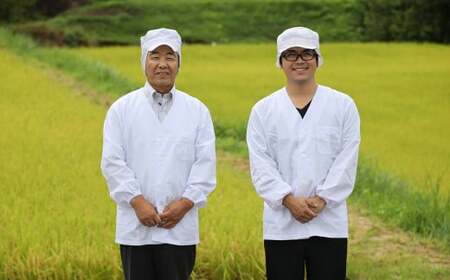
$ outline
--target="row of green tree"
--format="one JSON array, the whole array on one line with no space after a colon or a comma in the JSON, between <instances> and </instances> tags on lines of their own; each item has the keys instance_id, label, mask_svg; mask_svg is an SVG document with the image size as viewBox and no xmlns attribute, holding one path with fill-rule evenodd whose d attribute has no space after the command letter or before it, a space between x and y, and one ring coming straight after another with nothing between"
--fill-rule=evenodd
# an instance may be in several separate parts
<instances>
[{"instance_id":1,"label":"row of green tree","mask_svg":"<svg viewBox=\"0 0 450 280\"><path fill-rule=\"evenodd\" d=\"M362 40L393 41L428 41L445 43L449 43L450 37L450 0L357 0L355 3L355 15L357 27L359 26Z\"/></svg>"},{"instance_id":2,"label":"row of green tree","mask_svg":"<svg viewBox=\"0 0 450 280\"><path fill-rule=\"evenodd\" d=\"M52 17L71 8L87 4L93 1L85 0L13 0L2 0L0 3L0 17L1 21L6 22L18 22L34 20L42 18Z\"/></svg>"},{"instance_id":3,"label":"row of green tree","mask_svg":"<svg viewBox=\"0 0 450 280\"><path fill-rule=\"evenodd\" d=\"M133 44L133 39L151 26L169 26L179 29L188 42L272 41L275 35L288 26L299 25L309 26L319 31L325 41L424 41L448 43L450 39L450 0L323 0L317 1L295 0L277 1L264 0L231 1L227 2L210 0L194 1L169 1L155 0L151 1L83 0L1 0L0 5L0 16L2 21L17 27L17 30L48 40L58 40L59 44L80 45L115 44ZM104 34L112 34L117 33L106 38Z\"/></svg>"}]
</instances>

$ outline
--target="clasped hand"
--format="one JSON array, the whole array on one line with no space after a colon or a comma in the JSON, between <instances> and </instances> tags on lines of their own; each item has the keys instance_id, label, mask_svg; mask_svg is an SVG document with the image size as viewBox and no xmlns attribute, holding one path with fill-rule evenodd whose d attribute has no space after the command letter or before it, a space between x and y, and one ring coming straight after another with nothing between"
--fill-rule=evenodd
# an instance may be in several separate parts
<instances>
[{"instance_id":1,"label":"clasped hand","mask_svg":"<svg viewBox=\"0 0 450 280\"><path fill-rule=\"evenodd\" d=\"M318 196L311 197L307 198L303 197L296 197L289 193L283 200L283 205L288 208L291 213L295 219L301 223L306 223L310 221L316 217L324 208L327 202L322 198Z\"/></svg>"},{"instance_id":2,"label":"clasped hand","mask_svg":"<svg viewBox=\"0 0 450 280\"><path fill-rule=\"evenodd\" d=\"M194 205L193 202L185 198L178 199L172 202L167 205L162 213L158 213L158 212L154 205L148 201L141 195L139 195L131 200L130 203L134 209L137 217L142 224L149 227L153 227L156 226L168 229L173 228L184 216Z\"/></svg>"}]
</instances>

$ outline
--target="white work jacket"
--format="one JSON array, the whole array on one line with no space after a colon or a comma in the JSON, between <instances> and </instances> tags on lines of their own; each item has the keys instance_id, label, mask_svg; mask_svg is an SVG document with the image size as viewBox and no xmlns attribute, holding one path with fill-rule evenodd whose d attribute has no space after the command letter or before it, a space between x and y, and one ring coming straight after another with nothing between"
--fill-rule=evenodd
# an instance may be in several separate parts
<instances>
[{"instance_id":1,"label":"white work jacket","mask_svg":"<svg viewBox=\"0 0 450 280\"><path fill-rule=\"evenodd\" d=\"M248 125L247 134L252 180L257 192L264 199L264 240L283 240L304 239L314 236L337 238L348 237L348 224L346 200L353 190L355 180L360 140L360 121L356 105L350 97L333 89L319 85L303 120L290 98L285 88L279 90L259 101L252 109ZM290 192L295 196L309 197L318 195L327 201L327 205L319 215L308 223L303 224L297 221L282 203L282 199Z\"/></svg>"},{"instance_id":2,"label":"white work jacket","mask_svg":"<svg viewBox=\"0 0 450 280\"><path fill-rule=\"evenodd\" d=\"M209 193L215 188L216 182L215 136L210 115L206 106L197 99L181 91L173 89L173 104L163 121L159 121L151 104L151 95L154 91L147 82L144 87L124 95L112 104L107 114L104 126L103 150L101 168L109 189L110 195L117 205L116 232L116 242L120 244L133 245L159 244L164 243L178 245L192 245L199 243L198 208L205 204ZM185 197L194 202L194 206L174 228L170 229L145 226L141 224L129 202L136 195L142 195L157 208L158 213L162 213L166 205L175 200Z\"/></svg>"}]
</instances>

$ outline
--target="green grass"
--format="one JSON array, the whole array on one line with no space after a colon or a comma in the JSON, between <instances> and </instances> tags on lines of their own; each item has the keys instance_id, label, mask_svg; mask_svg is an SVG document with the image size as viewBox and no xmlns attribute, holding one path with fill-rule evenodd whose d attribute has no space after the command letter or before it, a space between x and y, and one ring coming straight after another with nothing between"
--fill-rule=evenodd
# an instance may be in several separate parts
<instances>
[{"instance_id":1,"label":"green grass","mask_svg":"<svg viewBox=\"0 0 450 280\"><path fill-rule=\"evenodd\" d=\"M362 157L359 165L355 191L352 195L350 200L361 208L363 212L374 217L382 217L383 220L402 229L416 233L422 236L428 237L440 241L445 251L450 254L450 197L442 197L439 183L430 181L421 185L426 191L410 191L411 187L408 183L391 174L387 171L384 171L372 161Z\"/></svg>"},{"instance_id":2,"label":"green grass","mask_svg":"<svg viewBox=\"0 0 450 280\"><path fill-rule=\"evenodd\" d=\"M1 193L0 204L0 279L62 279L73 279L73 276L108 278L118 267L116 249L113 242L114 225L110 223L113 218L113 203L109 201L103 180L99 174L99 159L101 152L101 120L104 116L105 110L87 102L84 98L75 96L73 92L46 77L42 72L0 49L0 58L2 65L14 65L14 68L1 67L0 73L2 80L0 87L0 131L2 131L0 138L0 189Z\"/></svg>"},{"instance_id":3,"label":"green grass","mask_svg":"<svg viewBox=\"0 0 450 280\"><path fill-rule=\"evenodd\" d=\"M114 203L108 198L107 189L99 172L99 164L101 145L101 128L106 108L92 103L48 76L47 72L0 49L0 63L16 66L12 69L0 68L0 74L6 82L0 83L0 113L2 117L0 143L3 148L0 152L0 190L3 194L0 198L0 279L121 279L118 249L114 242ZM245 161L238 157L220 154L217 190L213 193L206 208L201 211L201 243L199 247L194 279L263 279L264 271L261 222L262 202L257 196L251 185ZM450 275L448 267L433 264L423 256L413 254L401 248L394 253L380 257L368 253L380 250L381 243L374 238L380 231L380 227L372 227L365 233L353 223L350 231L355 240L350 244L349 261L349 279L385 279L393 275L400 279L439 279ZM17 82L23 80L24 74L27 78L27 83Z\"/></svg>"},{"instance_id":4,"label":"green grass","mask_svg":"<svg viewBox=\"0 0 450 280\"><path fill-rule=\"evenodd\" d=\"M450 64L450 47L430 44L343 44L329 43L322 46L326 64L318 72L318 83L331 86L351 95L357 103L362 119L362 153L376 160L382 169L388 170L414 185L425 186L428 180L433 184L439 183L442 193L448 195L450 187L450 150L447 143L450 138L450 130L445 129L448 125L450 102L449 86ZM233 135L242 140L245 133L245 125L251 107L257 100L283 86L284 82L283 74L274 66L275 44L240 44L211 46L189 45L184 46L182 64L176 86L198 97L205 102L210 109L216 122L226 129L231 129ZM144 82L144 77L139 65L139 47L109 47L72 49L69 52L104 63L132 82L136 86L141 86Z\"/></svg>"},{"instance_id":5,"label":"green grass","mask_svg":"<svg viewBox=\"0 0 450 280\"><path fill-rule=\"evenodd\" d=\"M30 34L43 41L55 44L76 45L135 45L139 43L138 36L144 34L148 29L163 26L177 29L186 41L199 43L222 42L252 42L271 41L283 30L289 27L301 25L310 27L318 31L324 40L357 40L360 31L356 27L355 12L353 0L291 1L271 1L267 0L259 1L213 1L209 0L191 1L114 1L94 1L89 4L69 10L51 19L26 23L14 26L16 30Z\"/></svg>"},{"instance_id":6,"label":"green grass","mask_svg":"<svg viewBox=\"0 0 450 280\"><path fill-rule=\"evenodd\" d=\"M134 87L129 81L121 77L113 70L98 62L87 63L80 57L61 49L54 49L48 50L40 48L34 41L29 38L11 33L6 29L0 26L0 47L13 50L17 53L30 59L40 61L53 68L67 73L75 79L83 82L96 90L112 94L120 92L128 91Z\"/></svg>"}]
</instances>

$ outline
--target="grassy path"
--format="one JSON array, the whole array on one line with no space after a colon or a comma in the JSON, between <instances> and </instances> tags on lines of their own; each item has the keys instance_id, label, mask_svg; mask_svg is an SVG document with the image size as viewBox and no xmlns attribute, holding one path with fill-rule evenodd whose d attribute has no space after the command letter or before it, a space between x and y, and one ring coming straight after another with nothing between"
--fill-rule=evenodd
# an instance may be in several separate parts
<instances>
[{"instance_id":1,"label":"grassy path","mask_svg":"<svg viewBox=\"0 0 450 280\"><path fill-rule=\"evenodd\" d=\"M350 204L350 224L349 265L349 279L448 279L450 276L450 255L441 252L429 242L407 233L397 228L388 226L378 219L364 215L357 205Z\"/></svg>"},{"instance_id":2,"label":"grassy path","mask_svg":"<svg viewBox=\"0 0 450 280\"><path fill-rule=\"evenodd\" d=\"M114 221L114 205L108 198L105 185L99 171L99 162L101 142L101 128L106 107L90 102L84 95L105 105L111 101L96 97L94 92L55 72L30 64L0 48L0 64L15 66L0 68L0 132L0 193L0 279L109 279L120 278L120 266L116 247L113 243ZM197 279L262 279L264 270L261 234L261 203L250 184L246 160L233 155L220 153L218 171L218 188L211 197L208 207L201 212L201 230L202 242L198 249L198 258L196 270ZM431 244L367 218L358 211L352 211L349 262L349 279L445 279L450 276L449 256L434 249Z\"/></svg>"}]
</instances>

